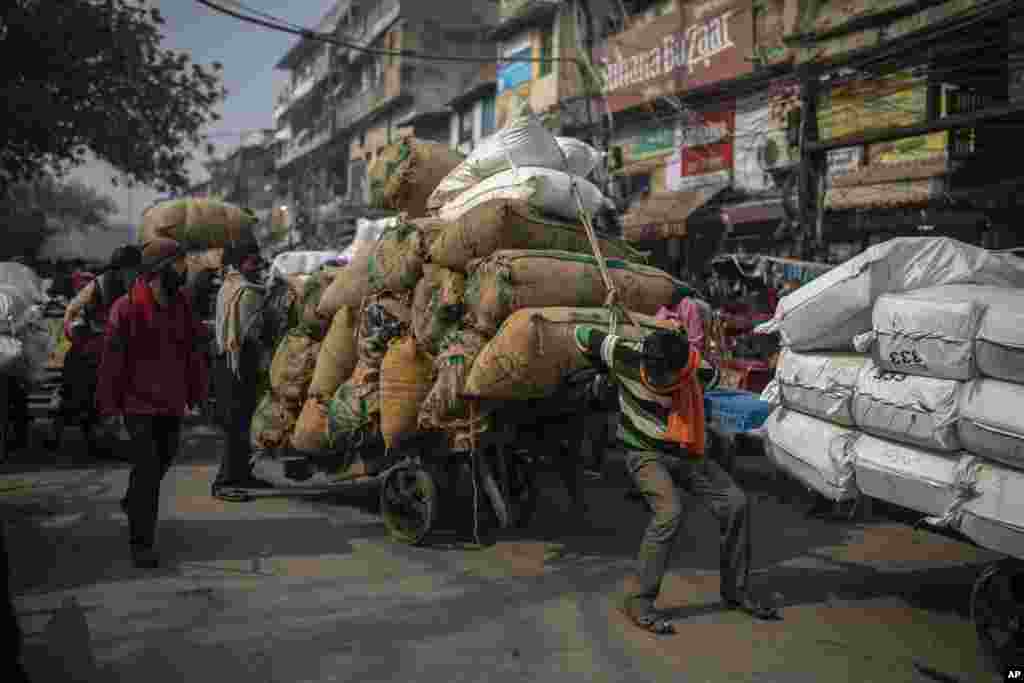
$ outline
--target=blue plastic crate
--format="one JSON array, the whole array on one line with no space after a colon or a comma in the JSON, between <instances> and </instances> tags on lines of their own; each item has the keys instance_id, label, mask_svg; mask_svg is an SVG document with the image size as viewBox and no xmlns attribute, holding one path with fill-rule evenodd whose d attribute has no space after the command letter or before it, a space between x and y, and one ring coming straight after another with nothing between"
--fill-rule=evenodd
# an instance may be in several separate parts
<instances>
[{"instance_id":1,"label":"blue plastic crate","mask_svg":"<svg viewBox=\"0 0 1024 683\"><path fill-rule=\"evenodd\" d=\"M713 390L705 393L705 411L706 419L712 422L719 428L728 432L747 432L758 428L762 426L771 412L771 407L769 403L760 399L759 394L738 390Z\"/></svg>"}]
</instances>

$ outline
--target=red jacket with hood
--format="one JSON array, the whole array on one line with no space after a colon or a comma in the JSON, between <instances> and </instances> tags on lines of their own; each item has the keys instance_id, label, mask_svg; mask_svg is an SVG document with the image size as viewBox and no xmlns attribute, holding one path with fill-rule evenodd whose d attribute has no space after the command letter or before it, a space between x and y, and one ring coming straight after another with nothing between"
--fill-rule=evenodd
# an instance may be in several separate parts
<instances>
[{"instance_id":1,"label":"red jacket with hood","mask_svg":"<svg viewBox=\"0 0 1024 683\"><path fill-rule=\"evenodd\" d=\"M187 292L181 289L167 307L161 307L155 302L152 291L144 279L139 278L128 293L117 300L111 308L105 332L103 354L99 372L97 392L97 409L104 415L127 414L131 415L184 416L187 406L196 406L206 398L208 383L208 370L205 350L209 333L193 313Z\"/></svg>"}]
</instances>

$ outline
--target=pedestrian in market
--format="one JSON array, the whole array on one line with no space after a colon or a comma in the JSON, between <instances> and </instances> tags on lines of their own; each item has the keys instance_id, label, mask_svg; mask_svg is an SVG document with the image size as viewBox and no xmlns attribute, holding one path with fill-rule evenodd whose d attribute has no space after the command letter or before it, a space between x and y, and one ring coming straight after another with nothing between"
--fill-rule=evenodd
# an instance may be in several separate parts
<instances>
[{"instance_id":1,"label":"pedestrian in market","mask_svg":"<svg viewBox=\"0 0 1024 683\"><path fill-rule=\"evenodd\" d=\"M142 249L142 273L133 283L128 293L114 303L107 324L97 392L97 406L103 415L123 415L130 435L134 461L127 492L120 505L128 516L131 555L136 567L158 567L159 559L154 549L161 483L178 451L183 419L187 409L198 405L205 399L208 377L204 348L208 335L193 313L187 293L181 289L187 266L178 244L172 240L156 239Z\"/></svg>"},{"instance_id":2,"label":"pedestrian in market","mask_svg":"<svg viewBox=\"0 0 1024 683\"><path fill-rule=\"evenodd\" d=\"M127 292L135 278L142 259L141 249L133 244L115 248L108 265L98 277L84 287L67 307L64 320L64 332L72 344L64 360L60 409L54 420L52 435L47 445L51 450L58 451L62 448L65 426L72 421L79 423L85 437L89 456L93 459L103 454L97 438L98 419L95 404L99 367L103 351L106 325L113 304Z\"/></svg>"},{"instance_id":3,"label":"pedestrian in market","mask_svg":"<svg viewBox=\"0 0 1024 683\"><path fill-rule=\"evenodd\" d=\"M260 280L266 267L255 239L229 245L224 252L225 275L216 300L216 357L214 363L214 382L219 414L226 433L226 446L211 492L214 497L231 502L243 502L251 499L246 489L265 488L270 485L254 477L252 473L250 439L250 423L261 395L261 380L268 370L272 349L271 328L268 320L266 291Z\"/></svg>"},{"instance_id":4,"label":"pedestrian in market","mask_svg":"<svg viewBox=\"0 0 1024 683\"><path fill-rule=\"evenodd\" d=\"M655 605L675 541L683 525L683 512L677 485L705 503L720 524L721 595L726 605L762 619L779 619L778 610L759 604L749 592L750 535L748 498L718 464L705 457L703 397L697 374L701 361L700 353L691 347L685 329L658 330L636 344L591 326L580 325L573 330L579 349L617 385L620 403L620 421L617 437L626 453L626 465L633 481L654 514L641 542L636 573L628 577L620 608L634 624L657 635L675 632L671 622L656 612Z\"/></svg>"}]
</instances>

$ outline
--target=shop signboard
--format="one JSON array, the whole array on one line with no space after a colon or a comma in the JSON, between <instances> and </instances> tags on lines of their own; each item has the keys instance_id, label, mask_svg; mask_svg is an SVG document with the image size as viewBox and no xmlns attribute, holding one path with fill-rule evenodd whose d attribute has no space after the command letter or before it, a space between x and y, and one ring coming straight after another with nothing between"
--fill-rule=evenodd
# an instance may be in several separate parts
<instances>
[{"instance_id":1,"label":"shop signboard","mask_svg":"<svg viewBox=\"0 0 1024 683\"><path fill-rule=\"evenodd\" d=\"M533 61L505 61L498 66L497 85L497 90L499 94L532 80ZM528 44L505 53L505 59L512 59L529 60L532 56L532 47Z\"/></svg>"},{"instance_id":2,"label":"shop signboard","mask_svg":"<svg viewBox=\"0 0 1024 683\"><path fill-rule=\"evenodd\" d=\"M634 107L662 96L680 93L720 81L733 79L752 72L754 63L747 58L754 52L752 4L735 0L706 0L685 5L668 14L648 19L610 38L597 54L605 75L605 91L610 111L615 112Z\"/></svg>"},{"instance_id":3,"label":"shop signboard","mask_svg":"<svg viewBox=\"0 0 1024 683\"><path fill-rule=\"evenodd\" d=\"M827 176L829 179L853 173L859 170L863 163L863 158L864 146L857 146L830 150L827 154L826 164Z\"/></svg>"},{"instance_id":4,"label":"shop signboard","mask_svg":"<svg viewBox=\"0 0 1024 683\"><path fill-rule=\"evenodd\" d=\"M848 82L834 86L821 96L818 103L818 132L820 140L829 140L881 129L910 126L923 123L927 118L928 83L925 78L906 70L886 77ZM932 161L946 156L948 132L939 132L870 146L868 153L868 163L893 164L911 162Z\"/></svg>"},{"instance_id":5,"label":"shop signboard","mask_svg":"<svg viewBox=\"0 0 1024 683\"><path fill-rule=\"evenodd\" d=\"M680 153L678 159L678 178L671 189L685 191L701 189L714 189L731 183L734 161L735 109L696 113L681 129Z\"/></svg>"},{"instance_id":6,"label":"shop signboard","mask_svg":"<svg viewBox=\"0 0 1024 683\"><path fill-rule=\"evenodd\" d=\"M621 145L625 164L633 163L673 153L675 146L675 131L670 127L657 129L647 130L628 137Z\"/></svg>"}]
</instances>

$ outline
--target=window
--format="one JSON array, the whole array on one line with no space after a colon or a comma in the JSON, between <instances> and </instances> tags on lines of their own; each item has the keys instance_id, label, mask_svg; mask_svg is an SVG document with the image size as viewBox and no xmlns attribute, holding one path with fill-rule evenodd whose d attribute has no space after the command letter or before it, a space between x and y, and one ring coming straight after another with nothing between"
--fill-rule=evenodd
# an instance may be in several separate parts
<instances>
[{"instance_id":1,"label":"window","mask_svg":"<svg viewBox=\"0 0 1024 683\"><path fill-rule=\"evenodd\" d=\"M492 134L496 128L496 116L495 97L492 95L483 98L481 105L481 137L486 137Z\"/></svg>"},{"instance_id":2,"label":"window","mask_svg":"<svg viewBox=\"0 0 1024 683\"><path fill-rule=\"evenodd\" d=\"M541 61L539 67L539 77L543 77L549 75L553 69L551 60L553 56L553 31L549 29L543 32L541 42L540 59L545 61Z\"/></svg>"}]
</instances>

